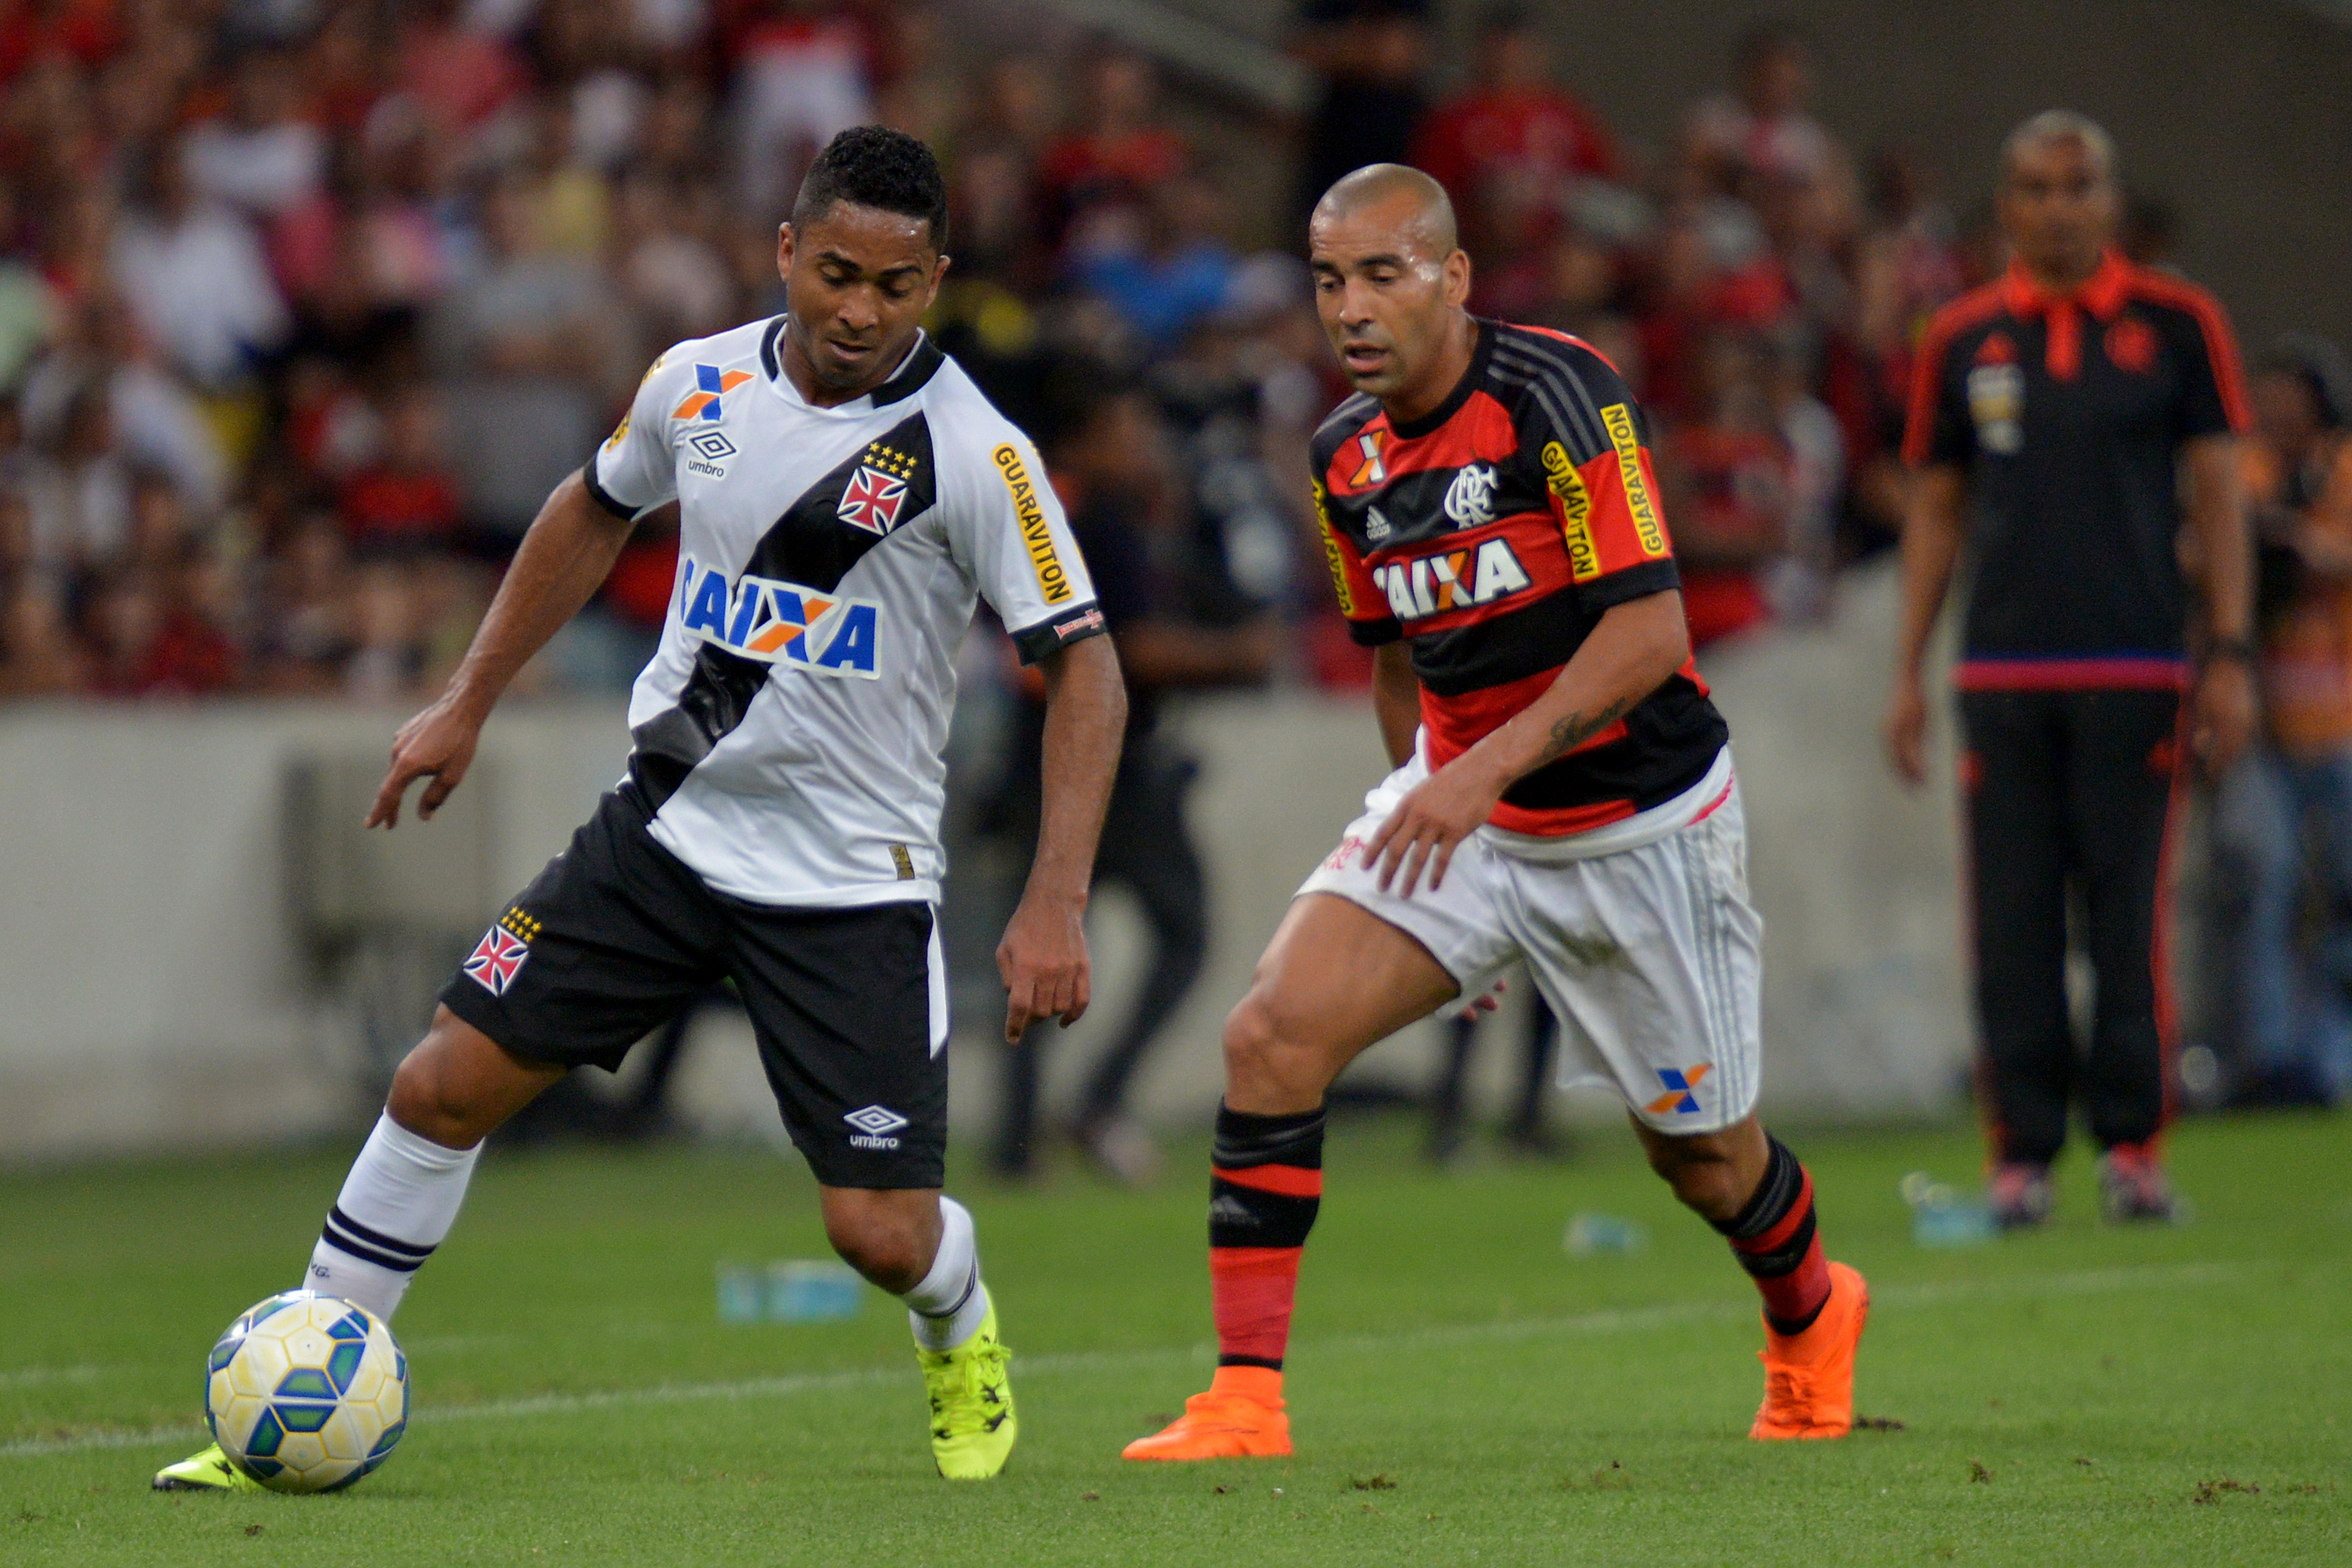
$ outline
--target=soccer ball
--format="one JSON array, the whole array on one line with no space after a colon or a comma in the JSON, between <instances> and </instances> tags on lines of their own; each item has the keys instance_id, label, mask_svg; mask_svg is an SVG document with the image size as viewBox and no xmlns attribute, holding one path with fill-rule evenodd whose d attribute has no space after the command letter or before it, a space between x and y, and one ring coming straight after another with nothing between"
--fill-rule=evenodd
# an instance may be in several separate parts
<instances>
[{"instance_id":1,"label":"soccer ball","mask_svg":"<svg viewBox=\"0 0 2352 1568\"><path fill-rule=\"evenodd\" d=\"M236 1318L213 1348L207 1360L206 1417L215 1439L230 1460L270 1490L292 1493L320 1492L352 1485L384 1462L405 1430L409 1396L407 1363L387 1323L351 1302L307 1290L271 1296Z\"/></svg>"}]
</instances>

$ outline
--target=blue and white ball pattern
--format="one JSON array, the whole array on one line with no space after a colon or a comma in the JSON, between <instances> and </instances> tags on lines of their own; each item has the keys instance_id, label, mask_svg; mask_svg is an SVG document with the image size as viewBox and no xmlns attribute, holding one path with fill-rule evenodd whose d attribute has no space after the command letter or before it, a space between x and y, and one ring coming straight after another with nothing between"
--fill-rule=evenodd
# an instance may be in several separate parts
<instances>
[{"instance_id":1,"label":"blue and white ball pattern","mask_svg":"<svg viewBox=\"0 0 2352 1568\"><path fill-rule=\"evenodd\" d=\"M388 1325L352 1301L299 1290L271 1297L241 1314L215 1343L208 1358L206 1416L215 1439L231 1460L272 1490L294 1493L322 1492L352 1484L384 1462L404 1432L409 1408L408 1368Z\"/></svg>"}]
</instances>

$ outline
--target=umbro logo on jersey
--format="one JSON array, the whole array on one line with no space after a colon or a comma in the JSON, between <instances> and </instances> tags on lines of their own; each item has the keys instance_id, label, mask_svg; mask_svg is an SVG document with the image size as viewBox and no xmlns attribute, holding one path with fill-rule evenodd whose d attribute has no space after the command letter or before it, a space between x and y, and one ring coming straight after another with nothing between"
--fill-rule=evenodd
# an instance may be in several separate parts
<instances>
[{"instance_id":1,"label":"umbro logo on jersey","mask_svg":"<svg viewBox=\"0 0 2352 1568\"><path fill-rule=\"evenodd\" d=\"M1490 603L1532 586L1531 577L1504 538L1487 539L1473 549L1461 549L1376 566L1372 576L1386 596L1394 617L1404 622Z\"/></svg>"},{"instance_id":2,"label":"umbro logo on jersey","mask_svg":"<svg viewBox=\"0 0 2352 1568\"><path fill-rule=\"evenodd\" d=\"M721 431L711 429L699 432L687 442L689 450L698 455L688 459L686 465L688 471L716 479L726 477L727 469L719 465L719 460L736 455L738 450Z\"/></svg>"},{"instance_id":3,"label":"umbro logo on jersey","mask_svg":"<svg viewBox=\"0 0 2352 1568\"><path fill-rule=\"evenodd\" d=\"M1447 488L1443 504L1445 514L1460 528L1469 528L1489 522L1495 516L1494 493L1497 481L1496 470L1489 464L1479 463L1462 467Z\"/></svg>"},{"instance_id":4,"label":"umbro logo on jersey","mask_svg":"<svg viewBox=\"0 0 2352 1568\"><path fill-rule=\"evenodd\" d=\"M697 419L716 423L721 416L721 402L723 395L752 379L750 372L736 371L722 371L717 367L697 363L694 367L698 387L674 411L672 419Z\"/></svg>"},{"instance_id":5,"label":"umbro logo on jersey","mask_svg":"<svg viewBox=\"0 0 2352 1568\"><path fill-rule=\"evenodd\" d=\"M856 1148L887 1150L898 1148L900 1140L892 1135L910 1124L908 1118L877 1103L845 1114L843 1120L856 1131L848 1140L851 1146Z\"/></svg>"},{"instance_id":6,"label":"umbro logo on jersey","mask_svg":"<svg viewBox=\"0 0 2352 1568\"><path fill-rule=\"evenodd\" d=\"M751 660L803 670L814 674L876 679L880 606L874 601L845 598L794 584L747 575L732 583L719 568L705 568L689 557L681 560L680 613L684 629L694 637Z\"/></svg>"}]
</instances>

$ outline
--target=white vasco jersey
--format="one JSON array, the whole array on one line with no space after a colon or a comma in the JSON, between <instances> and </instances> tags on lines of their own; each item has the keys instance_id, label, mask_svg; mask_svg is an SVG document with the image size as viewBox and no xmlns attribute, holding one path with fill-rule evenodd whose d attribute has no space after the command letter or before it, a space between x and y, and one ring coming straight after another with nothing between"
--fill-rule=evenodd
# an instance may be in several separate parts
<instances>
[{"instance_id":1,"label":"white vasco jersey","mask_svg":"<svg viewBox=\"0 0 2352 1568\"><path fill-rule=\"evenodd\" d=\"M1034 448L927 337L876 392L831 409L810 405L780 368L782 317L674 347L650 370L625 417L584 471L592 497L622 517L678 498L681 560L658 651L633 688L631 776L656 810L651 833L719 893L765 905L836 907L938 898L945 858L939 839L956 650L983 594L1029 663L1104 629L1089 577Z\"/></svg>"}]
</instances>

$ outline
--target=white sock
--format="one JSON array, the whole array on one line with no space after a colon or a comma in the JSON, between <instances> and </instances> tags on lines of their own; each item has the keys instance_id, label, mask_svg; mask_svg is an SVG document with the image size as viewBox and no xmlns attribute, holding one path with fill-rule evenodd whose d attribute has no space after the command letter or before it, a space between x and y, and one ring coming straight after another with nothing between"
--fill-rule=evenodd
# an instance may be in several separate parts
<instances>
[{"instance_id":1,"label":"white sock","mask_svg":"<svg viewBox=\"0 0 2352 1568\"><path fill-rule=\"evenodd\" d=\"M910 1309L910 1324L919 1347L941 1353L961 1345L976 1334L988 1310L987 1295L981 1282L974 1223L968 1210L955 1200L943 1196L940 1201L943 1232L933 1261L924 1279L902 1297Z\"/></svg>"},{"instance_id":2,"label":"white sock","mask_svg":"<svg viewBox=\"0 0 2352 1568\"><path fill-rule=\"evenodd\" d=\"M450 1150L399 1125L386 1113L380 1118L348 1176L311 1257L305 1283L310 1289L351 1301L389 1321L417 1269L446 1237L461 1206L479 1149Z\"/></svg>"}]
</instances>

